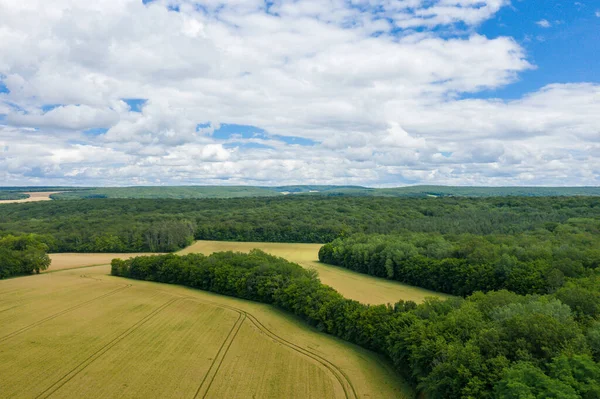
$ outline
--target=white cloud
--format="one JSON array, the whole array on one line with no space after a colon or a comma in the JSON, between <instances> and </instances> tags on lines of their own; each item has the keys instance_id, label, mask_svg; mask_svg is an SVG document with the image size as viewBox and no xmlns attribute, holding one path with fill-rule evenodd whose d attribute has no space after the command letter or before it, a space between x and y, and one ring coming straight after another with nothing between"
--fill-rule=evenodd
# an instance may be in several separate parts
<instances>
[{"instance_id":1,"label":"white cloud","mask_svg":"<svg viewBox=\"0 0 600 399\"><path fill-rule=\"evenodd\" d=\"M509 37L489 38L476 34L474 28L509 3L503 0L387 0L275 1L267 13L263 0L204 0L200 10L190 1L157 0L145 6L139 0L55 1L0 0L0 74L10 93L0 95L0 143L0 179L7 184L296 184L300 183L394 185L409 183L474 184L599 184L600 166L600 85L592 84L552 84L517 100L460 99L461 94L502 87L516 80L521 72L534 68L521 45ZM250 125L266 130L268 136L219 138L213 133L224 123ZM148 98L141 112L131 112L124 98ZM313 146L302 146L276 137L298 137L316 142ZM84 134L90 128L107 128L105 135ZM180 12L169 11L166 6L178 3ZM50 104L57 106L45 112L40 107Z\"/></svg>"},{"instance_id":2,"label":"white cloud","mask_svg":"<svg viewBox=\"0 0 600 399\"><path fill-rule=\"evenodd\" d=\"M543 28L549 28L553 25L548 21L549 20L543 19L536 22L537 25Z\"/></svg>"},{"instance_id":3,"label":"white cloud","mask_svg":"<svg viewBox=\"0 0 600 399\"><path fill-rule=\"evenodd\" d=\"M65 106L59 106L49 111L44 113L34 110L34 113L27 113L13 112L8 115L7 122L16 126L28 126L40 128L59 128L78 130L83 130L91 128L104 127L110 126L116 123L120 116L114 111L110 109L101 109L95 108L85 105L67 105Z\"/></svg>"},{"instance_id":4,"label":"white cloud","mask_svg":"<svg viewBox=\"0 0 600 399\"><path fill-rule=\"evenodd\" d=\"M595 13L596 17L599 17L600 19L600 10L597 10Z\"/></svg>"}]
</instances>

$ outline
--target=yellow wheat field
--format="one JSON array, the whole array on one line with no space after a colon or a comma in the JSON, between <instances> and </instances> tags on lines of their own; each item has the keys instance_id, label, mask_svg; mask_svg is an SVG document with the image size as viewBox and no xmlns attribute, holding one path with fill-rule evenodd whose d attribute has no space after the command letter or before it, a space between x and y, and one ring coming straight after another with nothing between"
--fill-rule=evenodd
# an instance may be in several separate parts
<instances>
[{"instance_id":1,"label":"yellow wheat field","mask_svg":"<svg viewBox=\"0 0 600 399\"><path fill-rule=\"evenodd\" d=\"M58 192L25 192L22 194L28 194L29 196L28 198L17 200L0 200L0 204L9 203L22 203L42 201L48 201L52 200L50 197L51 194L60 193Z\"/></svg>"},{"instance_id":2,"label":"yellow wheat field","mask_svg":"<svg viewBox=\"0 0 600 399\"><path fill-rule=\"evenodd\" d=\"M118 278L109 275L109 266L93 266L0 281L0 397L6 398L320 398L413 398L414 393L383 359L376 354L314 330L295 317L270 306L177 286Z\"/></svg>"}]
</instances>

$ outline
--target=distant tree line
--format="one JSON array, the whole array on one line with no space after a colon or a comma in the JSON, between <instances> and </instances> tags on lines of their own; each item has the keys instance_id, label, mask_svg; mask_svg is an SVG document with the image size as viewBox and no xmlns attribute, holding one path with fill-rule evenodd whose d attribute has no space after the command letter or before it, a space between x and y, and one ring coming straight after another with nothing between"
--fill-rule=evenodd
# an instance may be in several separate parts
<instances>
[{"instance_id":1,"label":"distant tree line","mask_svg":"<svg viewBox=\"0 0 600 399\"><path fill-rule=\"evenodd\" d=\"M50 259L47 253L48 247L41 238L32 234L18 236L8 235L0 237L0 279L21 275L36 273L47 269L50 264Z\"/></svg>"},{"instance_id":2,"label":"distant tree line","mask_svg":"<svg viewBox=\"0 0 600 399\"><path fill-rule=\"evenodd\" d=\"M256 250L248 254L227 252L204 256L200 254L141 257L128 260L112 260L112 275L137 279L183 285L274 305L298 315L321 331L384 354L429 398L558 398L567 399L600 397L600 315L598 307L598 293L600 278L597 274L572 280L552 295L521 295L503 290L486 293L478 292L466 298L430 299L419 305L401 301L393 305L369 306L347 299L331 288L321 284L315 272Z\"/></svg>"},{"instance_id":3,"label":"distant tree line","mask_svg":"<svg viewBox=\"0 0 600 399\"><path fill-rule=\"evenodd\" d=\"M20 193L10 192L4 192L0 191L0 200L18 200L25 199L29 197L29 195Z\"/></svg>"},{"instance_id":4,"label":"distant tree line","mask_svg":"<svg viewBox=\"0 0 600 399\"><path fill-rule=\"evenodd\" d=\"M436 198L422 199L408 198L287 196L271 198L211 199L193 200L161 199L98 199L16 204L3 204L0 214L0 232L16 234L33 233L50 236L47 241L52 252L108 252L171 251L181 248L194 239L245 241L324 243L355 234L400 234L412 232L437 233L445 235L468 234L480 235L501 234L512 234L540 229L551 231L558 225L577 218L600 218L600 197L551 197L535 198L513 197L489 198Z\"/></svg>"},{"instance_id":5,"label":"distant tree line","mask_svg":"<svg viewBox=\"0 0 600 399\"><path fill-rule=\"evenodd\" d=\"M512 234L493 234L482 236L469 234L445 235L434 233L409 233L393 235L370 235L360 234L338 239L323 246L319 252L319 259L323 262L344 267L358 272L402 282L441 292L463 296L479 291L488 291L505 289L521 294L541 294L554 292L564 284L566 278L590 276L600 265L600 221L596 219L581 219L571 219L563 224L553 224L545 228Z\"/></svg>"}]
</instances>

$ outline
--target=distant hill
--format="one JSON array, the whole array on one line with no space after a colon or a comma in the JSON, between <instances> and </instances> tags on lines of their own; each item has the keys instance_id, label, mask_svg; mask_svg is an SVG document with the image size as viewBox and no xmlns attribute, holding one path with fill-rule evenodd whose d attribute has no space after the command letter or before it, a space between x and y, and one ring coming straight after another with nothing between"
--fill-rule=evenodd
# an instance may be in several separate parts
<instances>
[{"instance_id":1,"label":"distant hill","mask_svg":"<svg viewBox=\"0 0 600 399\"><path fill-rule=\"evenodd\" d=\"M122 187L96 188L80 191L68 192L52 195L52 199L83 199L106 198L143 198L148 199L159 198L182 199L211 198L229 198L252 197L278 196L282 195L276 191L258 187L246 186L146 186L144 187Z\"/></svg>"},{"instance_id":2,"label":"distant hill","mask_svg":"<svg viewBox=\"0 0 600 399\"><path fill-rule=\"evenodd\" d=\"M327 195L356 195L375 196L398 197L447 197L451 196L462 197L481 197L504 196L594 196L600 195L600 187L473 187L451 186L407 186L409 187L387 188L376 188L378 189L359 187L332 189L322 192Z\"/></svg>"},{"instance_id":3,"label":"distant hill","mask_svg":"<svg viewBox=\"0 0 600 399\"><path fill-rule=\"evenodd\" d=\"M52 195L53 199L67 200L72 199L124 198L163 198L180 199L215 198L270 197L289 195L340 196L413 197L473 197L518 196L532 197L549 196L600 196L600 187L476 187L454 186L412 186L392 188L371 188L359 186L309 185L291 185L287 186L264 187L256 186L154 186L132 187L109 187L87 188L61 187L0 187L0 197L10 198L17 197L19 193L35 191L65 191L67 192Z\"/></svg>"},{"instance_id":4,"label":"distant hill","mask_svg":"<svg viewBox=\"0 0 600 399\"><path fill-rule=\"evenodd\" d=\"M287 192L291 194L308 193L315 195L326 195L331 196L335 195L401 197L447 197L451 196L462 197L520 196L576 196L580 195L591 196L600 196L600 187L475 187L453 186L429 186L423 185L392 188L370 188L358 186L283 186L272 188L280 192Z\"/></svg>"}]
</instances>

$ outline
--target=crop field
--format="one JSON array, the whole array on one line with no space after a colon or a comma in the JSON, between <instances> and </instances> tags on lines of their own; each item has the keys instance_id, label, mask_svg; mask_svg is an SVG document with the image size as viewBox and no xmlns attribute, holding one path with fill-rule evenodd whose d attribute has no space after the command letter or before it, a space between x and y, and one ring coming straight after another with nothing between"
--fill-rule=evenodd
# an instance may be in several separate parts
<instances>
[{"instance_id":1,"label":"crop field","mask_svg":"<svg viewBox=\"0 0 600 399\"><path fill-rule=\"evenodd\" d=\"M325 264L318 261L318 254L321 244L312 244L244 242L198 241L178 253L183 254L196 252L207 254L222 251L232 251L247 252L256 248L273 255L281 257L307 268L315 269L318 273L321 281L325 284L331 286L347 298L353 299L368 304L377 304L394 303L400 300L410 300L420 303L427 297L433 296L444 297L450 296L421 288L420 288L359 273L342 268Z\"/></svg>"},{"instance_id":2,"label":"crop field","mask_svg":"<svg viewBox=\"0 0 600 399\"><path fill-rule=\"evenodd\" d=\"M301 320L270 306L177 286L125 279L109 276L109 266L104 265L43 274L0 281L0 390L2 398L118 398L122 397L165 398L363 398L413 398L414 393L379 355L324 334L306 326Z\"/></svg>"},{"instance_id":3,"label":"crop field","mask_svg":"<svg viewBox=\"0 0 600 399\"><path fill-rule=\"evenodd\" d=\"M55 254L49 254L51 261L51 265L45 272L51 272L59 270L70 269L93 266L105 265L110 264L111 260L117 258L123 259L123 260L139 256L156 255L159 253L59 253Z\"/></svg>"},{"instance_id":4,"label":"crop field","mask_svg":"<svg viewBox=\"0 0 600 399\"><path fill-rule=\"evenodd\" d=\"M24 192L23 194L29 195L29 197L24 199L12 200L0 200L0 204L9 203L23 203L43 201L48 201L52 200L49 195L59 193L57 192Z\"/></svg>"}]
</instances>

